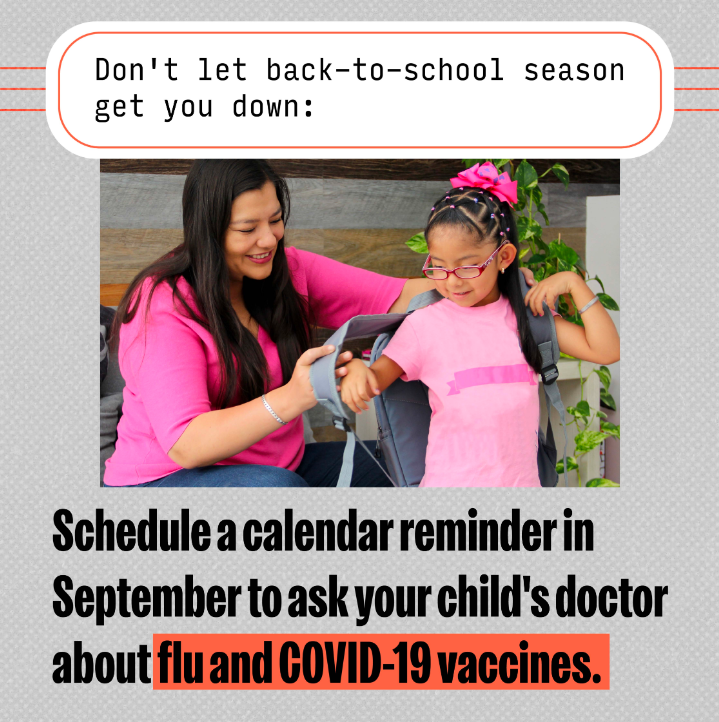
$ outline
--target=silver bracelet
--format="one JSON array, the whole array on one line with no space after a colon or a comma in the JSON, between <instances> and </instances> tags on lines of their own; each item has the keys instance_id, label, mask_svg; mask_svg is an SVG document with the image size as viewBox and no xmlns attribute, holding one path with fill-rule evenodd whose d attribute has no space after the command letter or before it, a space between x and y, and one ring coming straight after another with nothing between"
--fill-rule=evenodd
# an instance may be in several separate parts
<instances>
[{"instance_id":1,"label":"silver bracelet","mask_svg":"<svg viewBox=\"0 0 719 722\"><path fill-rule=\"evenodd\" d=\"M262 399L264 405L267 410L277 422L279 422L282 426L287 425L288 422L283 421L275 412L271 407L268 402L264 393Z\"/></svg>"},{"instance_id":2,"label":"silver bracelet","mask_svg":"<svg viewBox=\"0 0 719 722\"><path fill-rule=\"evenodd\" d=\"M585 312L598 301L599 301L599 298L596 294L585 306L580 309L578 313L581 315Z\"/></svg>"}]
</instances>

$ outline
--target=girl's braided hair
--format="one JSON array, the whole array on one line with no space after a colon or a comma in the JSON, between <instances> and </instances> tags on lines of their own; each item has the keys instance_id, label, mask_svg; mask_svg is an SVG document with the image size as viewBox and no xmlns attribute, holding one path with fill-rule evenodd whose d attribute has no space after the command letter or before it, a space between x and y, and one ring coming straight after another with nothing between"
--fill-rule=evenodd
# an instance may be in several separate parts
<instances>
[{"instance_id":1,"label":"girl's braided hair","mask_svg":"<svg viewBox=\"0 0 719 722\"><path fill-rule=\"evenodd\" d=\"M424 233L429 245L432 229L441 226L462 228L477 239L477 245L491 244L494 249L507 239L516 247L517 254L505 273L498 276L499 292L508 299L515 313L519 338L522 351L528 364L539 374L542 367L541 357L536 343L530 331L529 325L519 279L519 246L515 219L510 204L495 197L491 192L472 187L454 188L442 196L434 205L430 213Z\"/></svg>"}]
</instances>

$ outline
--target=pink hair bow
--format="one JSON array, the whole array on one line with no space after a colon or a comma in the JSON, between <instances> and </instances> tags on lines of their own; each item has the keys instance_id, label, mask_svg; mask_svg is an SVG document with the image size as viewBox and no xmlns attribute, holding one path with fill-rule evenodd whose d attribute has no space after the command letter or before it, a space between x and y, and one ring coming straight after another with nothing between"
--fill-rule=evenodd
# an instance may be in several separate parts
<instances>
[{"instance_id":1,"label":"pink hair bow","mask_svg":"<svg viewBox=\"0 0 719 722\"><path fill-rule=\"evenodd\" d=\"M458 177L449 180L454 188L461 187L478 187L489 191L501 201L505 201L513 204L517 203L517 181L510 181L508 173L504 172L500 174L497 168L489 161L481 165L477 164L466 170L459 173Z\"/></svg>"}]
</instances>

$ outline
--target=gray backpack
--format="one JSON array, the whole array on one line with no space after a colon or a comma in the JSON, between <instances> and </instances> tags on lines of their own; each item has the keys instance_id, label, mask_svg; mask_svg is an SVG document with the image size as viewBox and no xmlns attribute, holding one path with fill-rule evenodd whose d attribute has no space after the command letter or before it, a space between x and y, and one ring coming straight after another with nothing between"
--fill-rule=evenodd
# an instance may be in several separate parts
<instances>
[{"instance_id":1,"label":"gray backpack","mask_svg":"<svg viewBox=\"0 0 719 722\"><path fill-rule=\"evenodd\" d=\"M375 460L396 487L414 487L419 485L425 470L425 458L431 414L427 387L420 381L405 382L399 379L373 399L378 422L377 457L383 457L390 474ZM408 314L443 299L437 291L432 290L413 297L406 314L388 314L354 317L337 330L326 343L335 345L335 351L317 360L311 367L310 378L317 401L331 412L334 425L348 434L338 486L349 488L352 476L355 443L359 443L369 455L374 456L352 429L336 388L335 363L345 341L379 334L372 350L371 363L377 360L397 329ZM527 314L531 332L538 345L542 360L542 380L548 416L546 432L538 428L538 471L542 486L552 487L557 485L558 475L556 470L557 454L549 413L552 406L557 410L564 432L565 441L564 460L564 478L567 485L566 445L567 441L565 411L557 385L559 352L553 317L545 303L545 315L535 317L528 309ZM522 291L525 296L529 288L520 272Z\"/></svg>"}]
</instances>

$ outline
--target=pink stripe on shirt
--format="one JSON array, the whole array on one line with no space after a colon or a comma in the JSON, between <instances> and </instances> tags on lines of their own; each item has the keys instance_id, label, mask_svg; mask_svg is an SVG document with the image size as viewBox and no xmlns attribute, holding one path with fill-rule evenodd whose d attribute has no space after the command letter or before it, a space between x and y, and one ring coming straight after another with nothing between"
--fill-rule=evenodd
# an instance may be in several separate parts
<instances>
[{"instance_id":1,"label":"pink stripe on shirt","mask_svg":"<svg viewBox=\"0 0 719 722\"><path fill-rule=\"evenodd\" d=\"M481 385L496 384L527 383L537 385L533 369L526 364L479 367L459 371L454 373L454 380L447 382L450 388L448 395L458 394L463 389Z\"/></svg>"}]
</instances>

